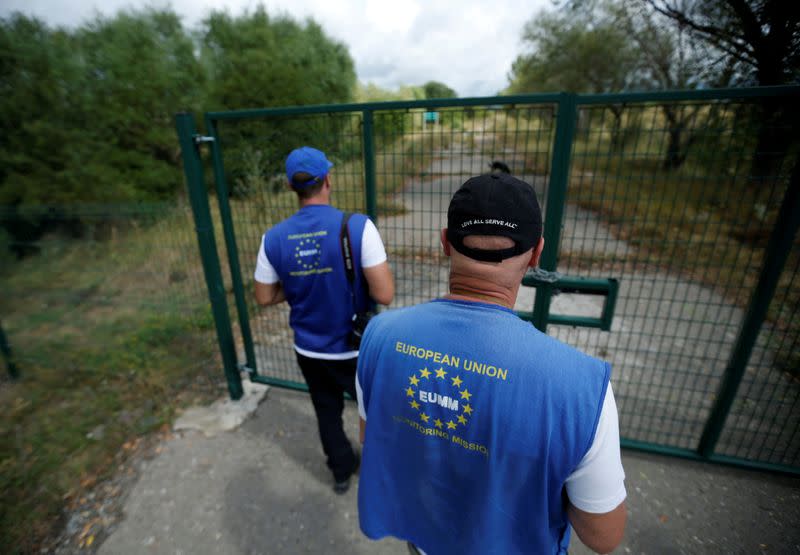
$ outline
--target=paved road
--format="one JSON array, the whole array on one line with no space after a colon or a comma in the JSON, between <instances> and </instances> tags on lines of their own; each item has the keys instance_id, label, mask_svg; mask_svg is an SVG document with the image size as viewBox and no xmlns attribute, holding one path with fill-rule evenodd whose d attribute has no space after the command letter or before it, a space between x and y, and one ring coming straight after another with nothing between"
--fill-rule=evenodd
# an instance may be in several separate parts
<instances>
[{"instance_id":1,"label":"paved road","mask_svg":"<svg viewBox=\"0 0 800 555\"><path fill-rule=\"evenodd\" d=\"M404 543L391 539L373 543L358 532L356 487L343 496L332 494L330 476L324 464L311 405L305 394L272 388L249 419L242 426L208 437L197 431L183 431L164 444L159 456L142 464L140 478L124 505L125 519L98 550L106 555L307 554L348 554L405 555ZM800 554L800 479L624 451L623 460L627 475L629 522L624 542L616 553L665 555L758 554ZM346 409L347 430L352 438L357 437L357 412L352 402ZM570 553L591 553L575 539ZM212 419L206 419L202 426L213 427Z\"/></svg>"}]
</instances>

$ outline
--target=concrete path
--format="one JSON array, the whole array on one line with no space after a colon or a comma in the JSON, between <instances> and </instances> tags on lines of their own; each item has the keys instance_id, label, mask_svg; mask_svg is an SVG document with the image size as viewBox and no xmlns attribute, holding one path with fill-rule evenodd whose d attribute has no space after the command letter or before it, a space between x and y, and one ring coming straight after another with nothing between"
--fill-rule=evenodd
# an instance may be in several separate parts
<instances>
[{"instance_id":1,"label":"concrete path","mask_svg":"<svg viewBox=\"0 0 800 555\"><path fill-rule=\"evenodd\" d=\"M129 495L123 509L126 518L99 548L101 554L115 555L296 554L406 554L404 543L390 538L376 543L365 538L358 529L357 484L345 496L335 496L320 448L312 406L306 394L271 387L245 424L226 431L231 413L224 402L198 420L182 419L183 431L164 444L158 456L140 465L141 477ZM626 451L622 456L627 475L629 521L624 542L616 553L657 554L800 554L800 479ZM348 404L345 417L349 436L357 438L357 411L353 403ZM569 552L581 555L591 553L575 538ZM219 410L219 422L209 416Z\"/></svg>"}]
</instances>

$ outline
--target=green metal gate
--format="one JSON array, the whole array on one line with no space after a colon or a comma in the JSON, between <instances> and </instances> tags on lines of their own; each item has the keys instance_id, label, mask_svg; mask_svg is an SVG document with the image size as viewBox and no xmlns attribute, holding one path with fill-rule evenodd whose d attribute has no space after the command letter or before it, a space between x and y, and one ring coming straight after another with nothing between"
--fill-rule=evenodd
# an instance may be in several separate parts
<instances>
[{"instance_id":1,"label":"green metal gate","mask_svg":"<svg viewBox=\"0 0 800 555\"><path fill-rule=\"evenodd\" d=\"M797 135L799 87L768 88L604 95L560 94L303 107L206 113L204 136L197 133L192 115L178 114L177 123L201 252L231 397L241 396L241 370L254 381L305 389L294 359L286 305L258 309L252 296L252 274L263 231L297 210L295 195L284 187L283 160L291 149L306 143L324 150L335 164L332 176L334 206L368 213L377 224L388 251L397 286L395 307L418 303L446 293L447 262L437 241L451 193L468 177L488 171L491 160L500 160L536 188L545 211L545 248L539 270L526 276L516 307L519 315L564 341L611 362L624 446L691 458L800 473L800 184ZM211 162L217 204L211 210L203 170L204 158ZM215 229L225 237L220 246L215 243ZM229 264L219 265L218 246Z\"/></svg>"}]
</instances>

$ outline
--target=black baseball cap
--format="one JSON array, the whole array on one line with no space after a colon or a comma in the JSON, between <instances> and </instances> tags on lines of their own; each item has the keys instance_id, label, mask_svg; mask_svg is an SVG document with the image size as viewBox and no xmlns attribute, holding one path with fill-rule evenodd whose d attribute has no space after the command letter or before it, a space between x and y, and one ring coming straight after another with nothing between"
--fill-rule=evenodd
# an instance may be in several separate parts
<instances>
[{"instance_id":1,"label":"black baseball cap","mask_svg":"<svg viewBox=\"0 0 800 555\"><path fill-rule=\"evenodd\" d=\"M542 214L533 186L508 174L489 174L470 178L453 195L448 209L447 240L460 253L475 260L491 262L499 262L507 258L525 253L537 244L542 234ZM508 237L513 240L515 246L505 249L490 250L470 248L464 245L464 239L471 235L487 235Z\"/></svg>"}]
</instances>

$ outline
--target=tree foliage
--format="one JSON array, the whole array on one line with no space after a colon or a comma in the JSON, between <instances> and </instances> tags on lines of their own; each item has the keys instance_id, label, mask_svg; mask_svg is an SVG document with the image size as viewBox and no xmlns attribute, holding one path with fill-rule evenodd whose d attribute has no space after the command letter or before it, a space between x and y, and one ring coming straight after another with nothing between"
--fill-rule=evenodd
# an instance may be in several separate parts
<instances>
[{"instance_id":1,"label":"tree foliage","mask_svg":"<svg viewBox=\"0 0 800 555\"><path fill-rule=\"evenodd\" d=\"M800 2L785 0L644 0L646 5L717 49L722 55L719 61L734 69L731 73L734 82L767 86L791 83L800 83Z\"/></svg>"},{"instance_id":2,"label":"tree foliage","mask_svg":"<svg viewBox=\"0 0 800 555\"><path fill-rule=\"evenodd\" d=\"M563 91L579 93L599 93L624 90L629 88L636 75L637 57L629 38L608 13L596 12L541 11L525 24L522 35L525 51L516 58L512 65L508 93L558 92Z\"/></svg>"},{"instance_id":3,"label":"tree foliage","mask_svg":"<svg viewBox=\"0 0 800 555\"><path fill-rule=\"evenodd\" d=\"M457 93L452 89L443 83L435 81L429 81L423 85L424 98L428 99L441 98L453 98L457 97Z\"/></svg>"},{"instance_id":4,"label":"tree foliage","mask_svg":"<svg viewBox=\"0 0 800 555\"><path fill-rule=\"evenodd\" d=\"M309 20L303 26L286 17L271 18L261 6L254 11L234 18L225 12L212 12L202 25L202 58L209 75L208 105L210 109L229 109L347 102L352 99L356 80L353 61L344 45L327 37L319 25Z\"/></svg>"},{"instance_id":5,"label":"tree foliage","mask_svg":"<svg viewBox=\"0 0 800 555\"><path fill-rule=\"evenodd\" d=\"M648 7L672 21L680 29L684 29L720 53L714 65L719 82L735 84L770 86L800 83L800 3L796 1L778 0L640 0ZM800 125L800 110L796 103L765 102L759 115L760 127L752 158L751 178L756 185L781 173L782 164L791 144L797 141L795 129Z\"/></svg>"},{"instance_id":6,"label":"tree foliage","mask_svg":"<svg viewBox=\"0 0 800 555\"><path fill-rule=\"evenodd\" d=\"M150 10L136 13L123 12L111 19L98 18L71 33L61 30L51 31L38 20L17 16L3 22L0 52L4 91L0 106L3 134L9 139L0 150L0 204L12 205L60 203L76 201L149 200L172 194L181 183L172 120L174 112L198 105L202 74L193 54L193 45L174 12Z\"/></svg>"},{"instance_id":7,"label":"tree foliage","mask_svg":"<svg viewBox=\"0 0 800 555\"><path fill-rule=\"evenodd\" d=\"M99 16L72 30L51 28L39 20L18 14L0 20L0 187L0 205L19 212L26 206L93 202L149 201L169 199L182 190L183 182L173 116L181 111L345 102L351 100L355 83L354 66L345 46L327 37L319 25L310 20L300 24L288 18L271 18L261 6L254 11L235 18L223 12L212 12L196 33L186 29L172 9L123 10L112 17ZM30 240L53 224L45 216L4 225L16 240Z\"/></svg>"}]
</instances>

